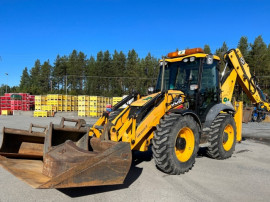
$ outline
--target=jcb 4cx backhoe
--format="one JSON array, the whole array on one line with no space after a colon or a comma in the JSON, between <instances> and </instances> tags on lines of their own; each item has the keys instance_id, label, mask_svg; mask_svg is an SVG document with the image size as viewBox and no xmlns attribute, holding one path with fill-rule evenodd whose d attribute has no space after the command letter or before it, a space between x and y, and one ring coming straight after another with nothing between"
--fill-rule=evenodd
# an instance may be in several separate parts
<instances>
[{"instance_id":1,"label":"jcb 4cx backhoe","mask_svg":"<svg viewBox=\"0 0 270 202\"><path fill-rule=\"evenodd\" d=\"M0 164L9 171L29 184L36 188L59 188L118 184L123 182L130 168L132 155L131 150L147 151L151 144L156 166L165 173L176 175L184 173L190 170L195 162L196 155L200 146L207 147L207 153L211 158L224 159L231 157L237 141L241 141L241 136L243 105L241 101L235 101L232 105L232 97L236 82L240 85L252 102L269 111L270 107L250 71L239 49L232 49L224 55L226 66L221 74L219 64L220 58L211 54L205 54L202 49L197 48L169 53L167 57L160 61L160 71L156 86L152 94L143 97L135 93L127 97L116 105L110 114L104 112L103 116L91 127L87 127L84 120L69 120L63 119L59 126L52 124L42 132L33 132L32 127L41 127L32 125L28 131L3 128L3 144L0 150ZM76 122L75 126L65 126L64 121ZM120 106L132 102L123 110Z\"/></svg>"}]
</instances>

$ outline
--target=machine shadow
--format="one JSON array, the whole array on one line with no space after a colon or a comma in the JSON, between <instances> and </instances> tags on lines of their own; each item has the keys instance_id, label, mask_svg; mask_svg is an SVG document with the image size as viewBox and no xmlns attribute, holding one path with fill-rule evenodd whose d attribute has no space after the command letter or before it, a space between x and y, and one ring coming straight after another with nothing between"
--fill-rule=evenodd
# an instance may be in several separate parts
<instances>
[{"instance_id":1,"label":"machine shadow","mask_svg":"<svg viewBox=\"0 0 270 202\"><path fill-rule=\"evenodd\" d=\"M197 157L195 158L202 158L206 157L209 158L209 156L207 154L207 148L206 147L202 147L200 148L199 149L199 150L197 154Z\"/></svg>"},{"instance_id":2,"label":"machine shadow","mask_svg":"<svg viewBox=\"0 0 270 202\"><path fill-rule=\"evenodd\" d=\"M135 182L141 174L142 173L142 169L132 165L130 170L123 184L117 185L96 186L86 187L67 188L63 189L56 189L59 191L72 198L80 197L90 195L112 191L128 188L131 184Z\"/></svg>"},{"instance_id":3,"label":"machine shadow","mask_svg":"<svg viewBox=\"0 0 270 202\"><path fill-rule=\"evenodd\" d=\"M72 198L81 197L83 196L96 194L101 193L124 189L128 188L129 186L137 180L142 173L143 168L138 168L137 165L145 161L151 161L152 157L152 153L150 148L149 151L145 152L138 152L136 151L132 153L133 158L131 167L123 184L119 185L111 185L101 186L81 187L74 188L56 189L59 191Z\"/></svg>"}]
</instances>

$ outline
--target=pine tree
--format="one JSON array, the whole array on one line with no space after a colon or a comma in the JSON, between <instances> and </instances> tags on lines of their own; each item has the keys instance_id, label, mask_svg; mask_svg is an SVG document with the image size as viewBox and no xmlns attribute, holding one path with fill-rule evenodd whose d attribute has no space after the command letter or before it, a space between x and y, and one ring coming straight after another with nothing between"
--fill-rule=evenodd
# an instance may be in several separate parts
<instances>
[{"instance_id":1,"label":"pine tree","mask_svg":"<svg viewBox=\"0 0 270 202\"><path fill-rule=\"evenodd\" d=\"M43 65L41 65L40 76L40 81L41 87L40 85L41 91L41 93L44 94L48 93L50 90L51 84L52 86L51 75L51 70L52 68L50 64L49 65L49 60L43 63Z\"/></svg>"},{"instance_id":2,"label":"pine tree","mask_svg":"<svg viewBox=\"0 0 270 202\"><path fill-rule=\"evenodd\" d=\"M249 47L250 49L248 42L248 38L244 36L242 36L239 41L238 44L238 46L237 46L240 50L242 54L246 61L247 62L249 63L249 57L248 59L249 53Z\"/></svg>"},{"instance_id":3,"label":"pine tree","mask_svg":"<svg viewBox=\"0 0 270 202\"><path fill-rule=\"evenodd\" d=\"M95 95L99 95L103 94L103 91L102 86L103 88L102 82L103 82L101 78L98 77L103 75L102 69L103 63L103 52L101 51L97 53L97 56L95 68L95 76L97 76L96 80L95 78L95 83L94 87L95 91Z\"/></svg>"},{"instance_id":4,"label":"pine tree","mask_svg":"<svg viewBox=\"0 0 270 202\"><path fill-rule=\"evenodd\" d=\"M210 54L211 52L210 46L206 44L204 47L204 51L206 54Z\"/></svg>"},{"instance_id":5,"label":"pine tree","mask_svg":"<svg viewBox=\"0 0 270 202\"><path fill-rule=\"evenodd\" d=\"M85 75L90 77L86 77L86 94L93 95L97 94L96 93L96 78L93 76L96 76L96 71L95 73L96 67L95 68L96 63L95 65L96 62L93 56L91 56L87 63L86 68Z\"/></svg>"},{"instance_id":6,"label":"pine tree","mask_svg":"<svg viewBox=\"0 0 270 202\"><path fill-rule=\"evenodd\" d=\"M85 82L86 68L87 63L86 60L86 55L84 53L80 51L78 55L78 60L77 65L78 63L77 69L78 67L77 72L78 70L77 74L82 77L78 77L77 79L78 83L79 93L83 94L84 92L85 83L86 81Z\"/></svg>"},{"instance_id":7,"label":"pine tree","mask_svg":"<svg viewBox=\"0 0 270 202\"><path fill-rule=\"evenodd\" d=\"M69 54L67 65L67 76L68 82L67 82L70 87L71 92L69 93L74 94L81 94L83 90L84 82L85 79L84 74L86 67L86 59L85 61L86 56L81 52L77 53L76 49L75 51L74 49L70 55Z\"/></svg>"},{"instance_id":8,"label":"pine tree","mask_svg":"<svg viewBox=\"0 0 270 202\"><path fill-rule=\"evenodd\" d=\"M224 54L228 51L228 47L226 43L227 42L223 42L223 44L221 48L217 49L215 54L220 57L221 61L220 67L221 65L221 71L224 69L225 65L223 58Z\"/></svg>"},{"instance_id":9,"label":"pine tree","mask_svg":"<svg viewBox=\"0 0 270 202\"><path fill-rule=\"evenodd\" d=\"M268 64L268 58L267 53L268 51L267 46L264 41L263 42L262 36L257 36L259 37L255 38L254 43L249 46L251 46L250 55L249 65L251 70L251 73L256 76L259 80L260 87L261 86L266 86L268 82L268 79L262 76L269 75L269 74L267 66Z\"/></svg>"},{"instance_id":10,"label":"pine tree","mask_svg":"<svg viewBox=\"0 0 270 202\"><path fill-rule=\"evenodd\" d=\"M115 77L119 77L119 73L120 75L118 64L119 66L119 53L115 50L113 55L112 56L112 61L111 68L112 74L111 76ZM112 89L111 90L111 94L114 95L114 94L118 95L119 90L121 93L121 84L119 83L119 79L111 79L111 85Z\"/></svg>"},{"instance_id":11,"label":"pine tree","mask_svg":"<svg viewBox=\"0 0 270 202\"><path fill-rule=\"evenodd\" d=\"M112 60L109 52L108 50L104 52L103 57L103 64L101 69L102 71L102 76L104 77L108 76L109 77L113 76L114 73L112 69ZM107 78L103 78L102 81L102 95L106 96L110 96L112 94L110 93L112 90L112 80L114 79Z\"/></svg>"},{"instance_id":12,"label":"pine tree","mask_svg":"<svg viewBox=\"0 0 270 202\"><path fill-rule=\"evenodd\" d=\"M135 91L139 90L140 86L139 86L139 74L140 76L139 70L140 58L139 60L138 55L134 49L132 49L132 50L128 52L127 62L126 65L126 69L125 73L126 77L131 77L131 78L126 80L125 82L125 86L126 90L128 94L134 91ZM134 79L137 78L138 78L138 79Z\"/></svg>"},{"instance_id":13,"label":"pine tree","mask_svg":"<svg viewBox=\"0 0 270 202\"><path fill-rule=\"evenodd\" d=\"M119 78L113 79L112 88L112 95L117 96L122 96L124 93L125 88L124 87L124 83L125 79L120 78L125 76L126 62L126 58L125 54L121 51L118 53L115 49L113 56L112 66L113 76Z\"/></svg>"},{"instance_id":14,"label":"pine tree","mask_svg":"<svg viewBox=\"0 0 270 202\"><path fill-rule=\"evenodd\" d=\"M40 72L41 68L40 61L38 58L35 62L35 63L34 67L30 70L30 93L35 94L41 94L41 90L40 86L41 86L40 76Z\"/></svg>"},{"instance_id":15,"label":"pine tree","mask_svg":"<svg viewBox=\"0 0 270 202\"><path fill-rule=\"evenodd\" d=\"M141 69L142 67L141 73L142 71L141 77L144 78L140 83L141 83L140 88L140 92L144 94L147 92L148 87L154 87L156 83L156 78L158 74L158 70L159 71L157 67L158 65L158 60L151 55L151 53L148 53L146 57L140 61Z\"/></svg>"},{"instance_id":16,"label":"pine tree","mask_svg":"<svg viewBox=\"0 0 270 202\"><path fill-rule=\"evenodd\" d=\"M26 93L30 91L30 78L27 67L25 67L22 73L22 74L19 87L20 92Z\"/></svg>"},{"instance_id":17,"label":"pine tree","mask_svg":"<svg viewBox=\"0 0 270 202\"><path fill-rule=\"evenodd\" d=\"M65 90L65 84L67 72L67 64L68 58L65 56L60 57L58 54L57 57L52 68L52 82L53 88L55 88L56 89L58 93L63 93Z\"/></svg>"}]
</instances>

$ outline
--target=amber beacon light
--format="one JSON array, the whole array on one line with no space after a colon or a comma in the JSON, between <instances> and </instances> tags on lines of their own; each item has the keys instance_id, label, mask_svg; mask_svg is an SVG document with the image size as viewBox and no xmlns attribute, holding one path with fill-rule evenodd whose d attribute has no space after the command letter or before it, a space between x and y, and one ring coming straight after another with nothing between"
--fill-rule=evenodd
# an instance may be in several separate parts
<instances>
[{"instance_id":1,"label":"amber beacon light","mask_svg":"<svg viewBox=\"0 0 270 202\"><path fill-rule=\"evenodd\" d=\"M177 51L169 53L168 53L167 57L171 58L183 56L197 53L204 53L203 49L201 48L192 48L194 49L189 49Z\"/></svg>"}]
</instances>

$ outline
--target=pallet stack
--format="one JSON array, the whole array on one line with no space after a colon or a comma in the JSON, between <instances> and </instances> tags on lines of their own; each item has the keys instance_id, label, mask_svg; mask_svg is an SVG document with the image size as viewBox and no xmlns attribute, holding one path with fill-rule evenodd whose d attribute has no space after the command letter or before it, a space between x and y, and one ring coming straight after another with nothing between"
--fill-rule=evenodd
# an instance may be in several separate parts
<instances>
[{"instance_id":1,"label":"pallet stack","mask_svg":"<svg viewBox=\"0 0 270 202\"><path fill-rule=\"evenodd\" d=\"M106 111L106 106L111 105L113 100L113 99L108 97L96 96L89 96L89 107L87 101L83 102L83 97L86 97L84 96L79 96L78 107L78 116L83 116L98 117L102 116L103 112ZM116 97L114 100L114 102L115 104L122 100L122 97Z\"/></svg>"},{"instance_id":2,"label":"pallet stack","mask_svg":"<svg viewBox=\"0 0 270 202\"><path fill-rule=\"evenodd\" d=\"M47 105L48 105L52 106L53 110L62 112L63 110L63 95L59 94L48 94L47 97Z\"/></svg>"},{"instance_id":3,"label":"pallet stack","mask_svg":"<svg viewBox=\"0 0 270 202\"><path fill-rule=\"evenodd\" d=\"M0 114L2 113L2 109L5 116L6 115L13 114L11 113L15 110L29 111L34 108L35 98L35 96L31 95L28 94L30 93L5 93L5 95L0 97Z\"/></svg>"},{"instance_id":4,"label":"pallet stack","mask_svg":"<svg viewBox=\"0 0 270 202\"><path fill-rule=\"evenodd\" d=\"M100 104L102 99L102 97L96 96L90 96L90 112L89 116L91 117L95 117L99 116L100 110L100 106L101 108Z\"/></svg>"},{"instance_id":5,"label":"pallet stack","mask_svg":"<svg viewBox=\"0 0 270 202\"><path fill-rule=\"evenodd\" d=\"M35 106L35 110L40 112L38 112L34 113L34 116L46 116L46 112L47 112L47 116L51 116L55 113L52 112L62 111L66 112L73 111L78 111L78 116L85 117L98 117L102 116L103 112L106 111L106 107L109 106L117 104L118 102L122 100L122 97L113 97L113 98L98 96L93 96L83 95L75 96L67 95L53 94L49 94L46 96L36 96L35 101L36 105Z\"/></svg>"},{"instance_id":6,"label":"pallet stack","mask_svg":"<svg viewBox=\"0 0 270 202\"><path fill-rule=\"evenodd\" d=\"M26 94L28 95L26 96L23 95L22 98L22 111L29 111L34 109L35 103L35 96L33 95Z\"/></svg>"},{"instance_id":7,"label":"pallet stack","mask_svg":"<svg viewBox=\"0 0 270 202\"><path fill-rule=\"evenodd\" d=\"M72 106L71 108L72 104L72 96L70 95L63 95L63 104L62 102L63 106L63 111L68 112L68 111L72 111Z\"/></svg>"},{"instance_id":8,"label":"pallet stack","mask_svg":"<svg viewBox=\"0 0 270 202\"><path fill-rule=\"evenodd\" d=\"M45 110L47 106L46 104L47 102L47 97L42 95L36 95L35 98L35 110L33 115L35 116L33 117L47 117L48 115L47 111Z\"/></svg>"},{"instance_id":9,"label":"pallet stack","mask_svg":"<svg viewBox=\"0 0 270 202\"><path fill-rule=\"evenodd\" d=\"M90 112L90 97L86 95L79 95L78 98L78 116L84 117L89 116Z\"/></svg>"},{"instance_id":10,"label":"pallet stack","mask_svg":"<svg viewBox=\"0 0 270 202\"><path fill-rule=\"evenodd\" d=\"M72 96L71 99L72 100L71 103L71 110L74 111L78 111L78 97L76 96Z\"/></svg>"},{"instance_id":11,"label":"pallet stack","mask_svg":"<svg viewBox=\"0 0 270 202\"><path fill-rule=\"evenodd\" d=\"M9 115L11 112L11 100L10 96L2 96L0 97L1 113L3 115Z\"/></svg>"},{"instance_id":12,"label":"pallet stack","mask_svg":"<svg viewBox=\"0 0 270 202\"><path fill-rule=\"evenodd\" d=\"M46 105L46 96L40 95L36 95L35 98L35 110L41 110L42 106L45 105Z\"/></svg>"},{"instance_id":13,"label":"pallet stack","mask_svg":"<svg viewBox=\"0 0 270 202\"><path fill-rule=\"evenodd\" d=\"M112 100L112 105L114 106L115 105L122 100L122 97L113 97Z\"/></svg>"},{"instance_id":14,"label":"pallet stack","mask_svg":"<svg viewBox=\"0 0 270 202\"><path fill-rule=\"evenodd\" d=\"M49 112L40 110L38 111L34 111L34 115L33 113L34 117L48 117L48 113Z\"/></svg>"}]
</instances>

